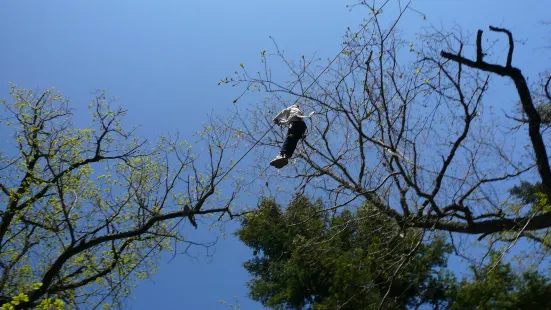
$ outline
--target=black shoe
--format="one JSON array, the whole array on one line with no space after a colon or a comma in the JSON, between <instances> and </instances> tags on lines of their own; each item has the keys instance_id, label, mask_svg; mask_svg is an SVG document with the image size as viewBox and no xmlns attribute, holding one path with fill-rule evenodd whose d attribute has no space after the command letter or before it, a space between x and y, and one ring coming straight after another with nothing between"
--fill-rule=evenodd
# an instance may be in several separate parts
<instances>
[{"instance_id":1,"label":"black shoe","mask_svg":"<svg viewBox=\"0 0 551 310\"><path fill-rule=\"evenodd\" d=\"M285 155L282 155L280 154L270 162L270 165L275 167L275 168L279 169L283 167L288 164L288 160Z\"/></svg>"}]
</instances>

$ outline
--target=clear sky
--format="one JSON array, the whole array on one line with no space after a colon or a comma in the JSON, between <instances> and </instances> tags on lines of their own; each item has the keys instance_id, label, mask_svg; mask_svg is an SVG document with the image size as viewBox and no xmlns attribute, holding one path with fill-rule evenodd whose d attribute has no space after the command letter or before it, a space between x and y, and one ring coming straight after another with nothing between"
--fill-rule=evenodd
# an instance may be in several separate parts
<instances>
[{"instance_id":1,"label":"clear sky","mask_svg":"<svg viewBox=\"0 0 551 310\"><path fill-rule=\"evenodd\" d=\"M230 106L237 93L235 89L216 86L220 78L230 75L242 61L249 67L259 66L259 51L273 48L268 36L272 36L290 56L316 53L323 58L333 57L340 49L340 42L346 26L356 27L362 18L363 11L349 12L344 6L352 2L334 0L268 1L243 0L235 1L129 1L24 1L0 1L0 98L8 97L8 81L30 89L55 87L71 98L74 107L85 107L91 99L90 93L99 88L105 89L129 110L128 124L141 126L138 134L153 139L163 134L179 131L184 138L200 127L208 112ZM233 238L219 241L211 264L201 258L193 260L185 256L178 257L169 264L164 262L156 276L141 283L128 307L134 309L224 309L219 300L231 301L237 295L243 309L262 309L261 305L247 299L245 283L249 277L240 264L251 256L250 251ZM514 0L413 0L413 7L427 15L427 22L414 13L406 16L401 26L410 30L434 23L448 25L455 23L474 35L478 28L486 30L489 24L510 28L518 39L527 39L527 44L519 47L514 63L532 75L542 68L532 55L543 55L538 48L551 43L541 40L550 32L540 22L550 20L551 0L522 1ZM189 236L201 239L212 235L200 229Z\"/></svg>"}]
</instances>

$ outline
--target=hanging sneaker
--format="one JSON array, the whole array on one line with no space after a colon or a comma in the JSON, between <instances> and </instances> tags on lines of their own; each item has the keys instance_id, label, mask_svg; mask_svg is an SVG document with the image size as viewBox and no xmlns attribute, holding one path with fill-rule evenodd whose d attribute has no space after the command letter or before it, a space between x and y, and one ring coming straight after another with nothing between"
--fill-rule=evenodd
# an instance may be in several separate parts
<instances>
[{"instance_id":1,"label":"hanging sneaker","mask_svg":"<svg viewBox=\"0 0 551 310\"><path fill-rule=\"evenodd\" d=\"M283 167L288 164L288 160L285 155L279 154L270 162L270 165L275 167L275 168L279 169Z\"/></svg>"}]
</instances>

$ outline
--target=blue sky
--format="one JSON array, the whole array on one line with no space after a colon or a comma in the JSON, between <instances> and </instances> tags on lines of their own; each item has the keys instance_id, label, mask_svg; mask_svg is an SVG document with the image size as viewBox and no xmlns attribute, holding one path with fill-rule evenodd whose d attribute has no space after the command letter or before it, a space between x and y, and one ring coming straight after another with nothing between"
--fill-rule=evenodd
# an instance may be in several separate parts
<instances>
[{"instance_id":1,"label":"blue sky","mask_svg":"<svg viewBox=\"0 0 551 310\"><path fill-rule=\"evenodd\" d=\"M84 112L94 90L103 87L130 111L126 123L140 126L138 134L153 140L160 135L179 131L184 138L199 129L208 112L215 110L221 111L231 105L239 90L216 86L220 78L230 75L242 61L249 67L259 66L259 51L273 48L269 36L273 36L290 57L316 53L323 58L333 57L340 49L340 42L346 26L356 27L361 20L363 11L350 12L344 7L351 2L333 0L273 1L105 1L0 1L0 99L8 96L8 81L30 89L54 87L72 99L73 106ZM241 265L252 254L233 237L218 243L212 262L180 256L168 264L164 262L156 276L142 283L135 293L135 299L127 304L131 309L148 309L152 307L167 309L223 309L219 299L230 301L237 295L243 309L262 309L261 305L247 299L245 283L248 277ZM525 2L516 0L488 1L460 0L413 0L413 7L427 15L427 22L415 14L407 15L400 26L409 31L432 23L450 25L456 23L473 35L479 28L486 30L489 24L510 28L518 39L528 40L526 45L517 47L514 63L535 78L542 64L534 59L550 59L538 48L551 43L542 40L550 31L539 23L550 19L551 2L544 0ZM210 233L200 230L191 234L197 238L208 238Z\"/></svg>"}]
</instances>

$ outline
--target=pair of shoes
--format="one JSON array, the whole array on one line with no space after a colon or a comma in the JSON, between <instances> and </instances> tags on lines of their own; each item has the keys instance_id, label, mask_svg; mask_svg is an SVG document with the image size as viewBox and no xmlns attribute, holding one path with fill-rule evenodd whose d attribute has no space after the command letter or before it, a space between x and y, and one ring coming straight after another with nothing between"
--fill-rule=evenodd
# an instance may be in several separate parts
<instances>
[{"instance_id":1,"label":"pair of shoes","mask_svg":"<svg viewBox=\"0 0 551 310\"><path fill-rule=\"evenodd\" d=\"M286 156L281 154L278 154L270 163L270 165L275 167L275 168L279 169L283 167L288 164L288 160Z\"/></svg>"}]
</instances>

